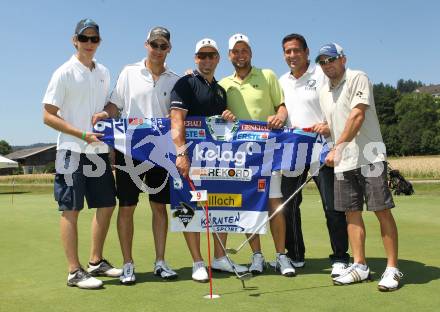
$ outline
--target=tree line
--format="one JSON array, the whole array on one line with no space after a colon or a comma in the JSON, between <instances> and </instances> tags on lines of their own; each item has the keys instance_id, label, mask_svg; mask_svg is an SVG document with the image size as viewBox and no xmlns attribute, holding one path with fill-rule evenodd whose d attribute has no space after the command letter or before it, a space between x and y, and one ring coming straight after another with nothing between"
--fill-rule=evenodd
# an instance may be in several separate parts
<instances>
[{"instance_id":1,"label":"tree line","mask_svg":"<svg viewBox=\"0 0 440 312\"><path fill-rule=\"evenodd\" d=\"M419 93L413 92L418 88L424 86L422 82L416 81L399 79L396 87L386 84L381 83L373 85L374 91L374 97L378 116L384 141L386 145L388 155L404 156L413 155L429 155L440 154L440 99L425 93Z\"/></svg>"}]
</instances>

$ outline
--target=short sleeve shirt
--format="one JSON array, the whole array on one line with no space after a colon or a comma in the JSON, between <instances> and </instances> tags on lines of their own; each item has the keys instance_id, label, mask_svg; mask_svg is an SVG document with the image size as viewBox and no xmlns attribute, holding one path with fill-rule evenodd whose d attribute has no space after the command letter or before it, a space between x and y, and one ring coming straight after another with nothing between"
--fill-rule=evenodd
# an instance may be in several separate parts
<instances>
[{"instance_id":1,"label":"short sleeve shirt","mask_svg":"<svg viewBox=\"0 0 440 312\"><path fill-rule=\"evenodd\" d=\"M92 132L93 128L91 120L94 114L103 110L106 104L108 99L110 80L110 75L108 69L102 65L96 62L93 70L91 70L80 62L74 54L70 59L56 70L52 76L43 99L43 104L49 104L57 107L59 116L72 126L83 131ZM57 150L71 150L78 153L83 153L108 152L107 146L103 143L93 143L89 148L85 141L67 134L60 132L58 136L57 145Z\"/></svg>"},{"instance_id":2,"label":"short sleeve shirt","mask_svg":"<svg viewBox=\"0 0 440 312\"><path fill-rule=\"evenodd\" d=\"M343 172L385 160L386 156L385 146L384 146L376 111L373 95L373 87L366 74L360 71L347 69L340 83L332 88L329 81L322 89L320 95L320 105L329 125L332 136L336 142L340 137L343 132L347 120L353 108L360 104L364 104L368 106L363 123L358 133L350 143L344 148L341 161L335 168L335 172Z\"/></svg>"},{"instance_id":3,"label":"short sleeve shirt","mask_svg":"<svg viewBox=\"0 0 440 312\"><path fill-rule=\"evenodd\" d=\"M141 118L164 117L168 115L170 108L170 96L172 88L180 77L166 67L164 72L160 76L158 80L154 81L153 77L149 70L145 67L145 59L137 63L125 66L118 78L116 85L111 94L110 101L120 109L122 118Z\"/></svg>"},{"instance_id":4,"label":"short sleeve shirt","mask_svg":"<svg viewBox=\"0 0 440 312\"><path fill-rule=\"evenodd\" d=\"M310 64L306 72L300 78L295 78L290 71L282 76L279 81L283 91L285 99L285 103L288 113L288 119L287 126L292 127L307 128L317 123L322 123L325 118L322 112L319 102L319 93L321 89L326 82L325 76L320 66Z\"/></svg>"},{"instance_id":5,"label":"short sleeve shirt","mask_svg":"<svg viewBox=\"0 0 440 312\"><path fill-rule=\"evenodd\" d=\"M224 78L218 83L226 90L228 109L239 119L248 120L267 121L267 117L274 115L277 109L284 101L283 94L277 78L275 74L272 70L252 67L251 71L247 77L242 81L239 80L233 75Z\"/></svg>"},{"instance_id":6,"label":"short sleeve shirt","mask_svg":"<svg viewBox=\"0 0 440 312\"><path fill-rule=\"evenodd\" d=\"M175 85L171 93L171 108L187 110L187 116L206 116L221 115L226 108L226 91L219 85L215 79L210 83L198 72L194 70L194 73L180 78Z\"/></svg>"}]
</instances>

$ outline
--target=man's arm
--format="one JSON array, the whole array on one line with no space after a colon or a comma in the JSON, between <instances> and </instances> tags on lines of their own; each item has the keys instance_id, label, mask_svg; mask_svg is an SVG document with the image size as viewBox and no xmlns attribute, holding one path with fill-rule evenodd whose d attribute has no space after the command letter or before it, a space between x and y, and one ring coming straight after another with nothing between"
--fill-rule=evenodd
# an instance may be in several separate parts
<instances>
[{"instance_id":1,"label":"man's arm","mask_svg":"<svg viewBox=\"0 0 440 312\"><path fill-rule=\"evenodd\" d=\"M335 144L334 148L330 151L326 158L326 165L333 166L338 164L340 160L342 152L346 145L348 143L352 141L359 131L365 119L365 112L369 106L365 104L358 104L352 109L350 114L345 124L344 129L340 137Z\"/></svg>"},{"instance_id":2,"label":"man's arm","mask_svg":"<svg viewBox=\"0 0 440 312\"><path fill-rule=\"evenodd\" d=\"M43 113L43 119L44 123L54 129L59 131L73 136L84 140L88 143L99 142L98 137L104 136L102 134L96 133L83 131L73 126L57 115L59 109L55 106L50 104L44 104Z\"/></svg>"},{"instance_id":3,"label":"man's arm","mask_svg":"<svg viewBox=\"0 0 440 312\"><path fill-rule=\"evenodd\" d=\"M187 154L185 146L186 140L185 130L185 126L184 122L187 114L187 110L175 108L172 108L170 113L171 123L171 131L174 144L176 148L176 155L177 153L176 162L176 166L179 172L182 176L186 178L189 173L190 163L189 158Z\"/></svg>"},{"instance_id":4,"label":"man's arm","mask_svg":"<svg viewBox=\"0 0 440 312\"><path fill-rule=\"evenodd\" d=\"M276 109L276 114L268 117L267 120L269 129L279 129L283 127L287 118L288 114L287 109L284 103L281 103Z\"/></svg>"},{"instance_id":5,"label":"man's arm","mask_svg":"<svg viewBox=\"0 0 440 312\"><path fill-rule=\"evenodd\" d=\"M108 102L103 111L98 113L94 114L92 118L92 124L94 125L99 121L103 119L110 118L115 118L119 116L120 114L120 112L118 108L114 103L110 102Z\"/></svg>"}]
</instances>

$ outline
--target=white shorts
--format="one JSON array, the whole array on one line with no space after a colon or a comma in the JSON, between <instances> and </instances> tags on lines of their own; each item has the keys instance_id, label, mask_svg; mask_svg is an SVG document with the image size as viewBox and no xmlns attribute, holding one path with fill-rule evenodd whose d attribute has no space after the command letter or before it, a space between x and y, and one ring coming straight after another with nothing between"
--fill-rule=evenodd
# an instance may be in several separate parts
<instances>
[{"instance_id":1,"label":"white shorts","mask_svg":"<svg viewBox=\"0 0 440 312\"><path fill-rule=\"evenodd\" d=\"M274 171L272 173L270 181L269 198L282 198L283 196L281 190L281 183L282 173L279 171Z\"/></svg>"}]
</instances>

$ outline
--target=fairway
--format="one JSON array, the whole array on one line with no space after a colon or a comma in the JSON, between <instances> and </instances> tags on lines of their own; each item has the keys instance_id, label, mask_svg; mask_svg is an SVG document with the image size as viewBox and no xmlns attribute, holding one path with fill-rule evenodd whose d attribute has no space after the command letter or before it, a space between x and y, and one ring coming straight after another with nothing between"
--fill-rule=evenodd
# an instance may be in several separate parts
<instances>
[{"instance_id":1,"label":"fairway","mask_svg":"<svg viewBox=\"0 0 440 312\"><path fill-rule=\"evenodd\" d=\"M296 270L298 274L295 278L286 278L270 270L246 283L248 289L242 290L241 282L232 275L214 273L213 292L222 296L212 301L202 298L209 292L209 284L199 284L191 280L191 258L181 233L170 233L168 237L166 259L179 274L178 281L165 282L152 275L154 251L151 229L151 216L146 196L142 196L140 205L135 214L134 256L138 283L134 286L121 286L118 279L104 278L104 289L91 291L66 287L66 263L59 236L59 216L50 188L19 187L13 197L8 187L0 186L0 245L1 249L0 302L0 312L75 311L117 311L132 312L155 311L371 311L439 311L440 301L440 254L438 240L440 236L440 184L415 184L416 195L408 197L395 197L397 208L393 210L399 229L399 245L400 268L404 275L402 289L392 293L380 293L377 289L377 283L384 269L385 262L378 224L373 214L364 214L367 230L367 259L373 272L374 282L348 286L333 286L329 274L330 265L327 258L330 251L328 236L319 196L313 188L306 189L302 207L303 228L306 246L306 268ZM87 263L90 244L90 222L93 212L86 209L80 216L80 256L83 264ZM116 210L105 248L105 257L119 267L122 260L116 230ZM266 260L274 260L274 250L270 234L262 237L263 250ZM232 258L243 265L250 261L250 250L248 246ZM244 235L230 235L228 245L235 248L244 239ZM203 255L207 261L205 235L202 235Z\"/></svg>"}]
</instances>

